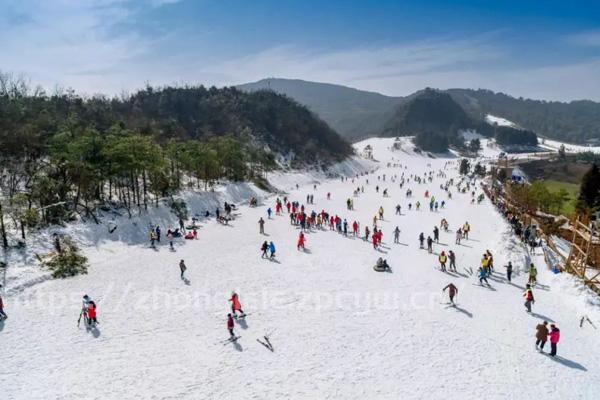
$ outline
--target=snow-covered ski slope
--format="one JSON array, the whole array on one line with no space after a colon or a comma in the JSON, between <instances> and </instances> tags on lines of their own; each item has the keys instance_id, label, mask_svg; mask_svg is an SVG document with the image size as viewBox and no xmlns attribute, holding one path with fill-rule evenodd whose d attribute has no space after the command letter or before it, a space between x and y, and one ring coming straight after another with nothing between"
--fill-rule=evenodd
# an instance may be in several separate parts
<instances>
[{"instance_id":1,"label":"snow-covered ski slope","mask_svg":"<svg viewBox=\"0 0 600 400\"><path fill-rule=\"evenodd\" d=\"M278 176L278 185L303 204L307 194L314 194L314 206L307 204L307 210L326 211L361 223L361 234L382 205L385 210L383 248L376 252L370 243L326 230L307 233L307 252L296 250L298 229L290 224L287 213L267 221L266 208L274 205L275 196L264 200L264 205L256 208L241 207L237 218L228 226L205 220L197 241L179 242L172 253L164 242L154 251L144 243L126 240L100 240L84 248L92 266L88 275L65 280L49 280L13 293L5 299L8 320L0 325L0 399L380 399L596 399L600 388L600 333L589 325L579 326L579 316L586 314L599 325L598 302L568 276L557 276L547 271L540 256L532 257L541 273L532 315L525 312L522 295L526 279L522 270L528 256L489 201L472 205L470 195L454 192L451 200L446 199L439 185L456 175L457 158L431 158L413 153L407 143L405 150L390 152L391 139L369 139L380 166L376 173L354 180L321 180L314 192L315 177ZM457 253L458 274L443 273L438 269L437 255L418 249L418 233L430 234L443 217L449 221L451 232L440 232L440 244L434 244L435 253L452 249ZM545 318L560 326L559 358L553 359L534 350L535 326ZM222 343L228 336L225 326L230 291L236 290L248 317L234 329L241 338L235 343ZM85 292L98 301L99 330L89 332L76 326L82 296ZM496 272L490 281L492 288L476 286L476 278L465 273L465 268L476 269L486 248L494 252ZM411 182L402 189L390 177L425 173L442 170L449 176L419 185ZM259 248L264 239L275 241L278 261L261 260ZM458 307L449 307L441 289L451 281L459 287ZM430 212L423 194L426 190L447 203L445 210ZM468 220L472 228L469 240L455 246L455 229ZM375 272L372 267L379 256L386 258L394 271L390 273ZM511 285L505 281L503 267L510 259L518 269ZM346 211L346 200L361 185L366 191L354 199L355 211ZM180 280L178 264L184 258L190 285ZM258 218L266 218L266 236L258 235ZM273 353L258 342L267 333L273 346ZM400 244L392 243L395 225L401 228ZM422 202L421 211L408 211L408 203ZM391 194L387 199L375 191L376 184ZM402 204L402 215L394 215L395 204ZM405 198L406 187L413 189L413 199ZM376 180L386 174L386 182Z\"/></svg>"}]
</instances>

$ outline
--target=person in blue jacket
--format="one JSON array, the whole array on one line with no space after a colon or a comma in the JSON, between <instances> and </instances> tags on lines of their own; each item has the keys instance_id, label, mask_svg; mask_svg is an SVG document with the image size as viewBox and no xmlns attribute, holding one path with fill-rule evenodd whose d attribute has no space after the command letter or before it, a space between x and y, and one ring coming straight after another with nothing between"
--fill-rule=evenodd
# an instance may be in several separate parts
<instances>
[{"instance_id":1,"label":"person in blue jacket","mask_svg":"<svg viewBox=\"0 0 600 400\"><path fill-rule=\"evenodd\" d=\"M271 208L268 208L267 212L269 220L271 218L272 210Z\"/></svg>"},{"instance_id":2,"label":"person in blue jacket","mask_svg":"<svg viewBox=\"0 0 600 400\"><path fill-rule=\"evenodd\" d=\"M276 251L274 243L272 241L269 243L269 247L270 257L271 259L275 257L275 253Z\"/></svg>"}]
</instances>

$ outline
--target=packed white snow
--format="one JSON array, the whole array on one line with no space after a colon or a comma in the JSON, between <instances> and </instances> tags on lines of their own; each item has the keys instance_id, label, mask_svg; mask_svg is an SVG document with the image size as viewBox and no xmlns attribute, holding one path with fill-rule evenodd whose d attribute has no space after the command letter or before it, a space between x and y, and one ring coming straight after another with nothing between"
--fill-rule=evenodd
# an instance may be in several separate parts
<instances>
[{"instance_id":1,"label":"packed white snow","mask_svg":"<svg viewBox=\"0 0 600 400\"><path fill-rule=\"evenodd\" d=\"M507 119L489 114L488 113L485 117L486 122L493 125L495 124L499 126L516 127L518 126L513 122Z\"/></svg>"},{"instance_id":2,"label":"packed white snow","mask_svg":"<svg viewBox=\"0 0 600 400\"><path fill-rule=\"evenodd\" d=\"M368 242L325 229L306 233L306 251L297 251L298 227L291 225L287 211L268 220L266 210L284 193L269 196L250 185L234 185L213 193L183 194L193 213L201 214L226 199L241 204L254 194L260 197L259 207L240 206L229 226L202 219L198 240L177 241L173 252L163 240L155 251L146 243L148 226L160 224L164 231L178 222L163 206L128 220L126 215L109 219L118 229L108 234L106 215L100 227L91 222L75 224L64 229L78 240L92 264L87 275L26 285L16 277L5 297L5 310L10 319L0 323L0 399L374 399L592 399L598 396L600 377L599 332L587 323L580 327L580 317L586 315L599 326L598 300L573 277L549 272L539 252L531 258L540 271L532 314L525 312L522 296L527 277L524 271L530 256L489 201L471 204L471 194L453 191L451 200L439 186L457 175L458 158L416 154L408 143L399 150L390 150L394 139L370 139L355 145L358 150L371 143L377 163L351 164L338 171L353 174L376 169L374 173L343 181L312 173L275 174L271 182L306 207L360 222L361 236L381 206L385 211L384 221L377 223L384 230L383 245L378 251ZM556 359L535 351L535 326L543 320L556 323L562 332ZM237 343L227 342L226 319L231 291L235 289L248 316L236 324ZM76 325L84 292L98 302L98 329L89 331ZM491 288L481 287L470 269L476 270L486 248L494 254L495 274L490 278ZM434 255L419 249L418 234L430 235L443 217L448 220L451 232L440 231L440 244L434 244ZM457 253L457 273L440 272L436 254L453 249ZM416 184L412 178L401 190L399 177L432 172L432 183ZM261 259L259 247L265 239L277 246L276 261ZM472 228L469 239L455 246L455 230L468 220ZM459 289L457 306L452 308L442 288L452 281ZM443 210L429 211L425 190L447 204ZM386 258L393 272L379 273L372 269L378 257ZM512 284L505 281L503 265L512 260L516 269ZM179 260L186 260L189 286L180 279ZM257 341L268 335L274 352ZM260 235L257 220L264 217L266 235ZM401 228L400 243L393 243L393 229ZM354 199L354 210L346 210L346 199ZM395 204L402 205L402 215L395 215ZM354 190L364 186L364 192L353 198ZM314 195L314 205L306 204L308 194ZM406 187L412 188L413 198L406 198ZM423 206L417 212L414 205L418 200ZM381 196L386 188L390 197Z\"/></svg>"}]
</instances>

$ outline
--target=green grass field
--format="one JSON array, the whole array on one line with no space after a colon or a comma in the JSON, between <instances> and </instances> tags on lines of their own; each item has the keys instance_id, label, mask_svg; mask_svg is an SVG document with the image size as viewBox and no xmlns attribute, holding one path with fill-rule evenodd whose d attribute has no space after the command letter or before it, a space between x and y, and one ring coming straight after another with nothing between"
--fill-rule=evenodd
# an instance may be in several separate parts
<instances>
[{"instance_id":1,"label":"green grass field","mask_svg":"<svg viewBox=\"0 0 600 400\"><path fill-rule=\"evenodd\" d=\"M562 188L564 188L569 194L569 200L563 206L561 211L565 216L570 217L574 214L575 210L576 202L578 196L579 190L579 185L577 184L565 182L554 180L544 180L544 183L548 190L552 192L556 192Z\"/></svg>"}]
</instances>

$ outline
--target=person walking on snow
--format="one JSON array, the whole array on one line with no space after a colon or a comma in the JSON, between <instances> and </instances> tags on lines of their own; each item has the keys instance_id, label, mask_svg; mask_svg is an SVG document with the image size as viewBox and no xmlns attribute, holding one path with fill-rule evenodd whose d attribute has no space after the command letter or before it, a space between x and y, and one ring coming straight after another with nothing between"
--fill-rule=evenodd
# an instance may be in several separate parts
<instances>
[{"instance_id":1,"label":"person walking on snow","mask_svg":"<svg viewBox=\"0 0 600 400\"><path fill-rule=\"evenodd\" d=\"M509 260L508 265L505 266L506 270L506 276L509 283L511 282L512 273L513 269L512 263Z\"/></svg>"},{"instance_id":2,"label":"person walking on snow","mask_svg":"<svg viewBox=\"0 0 600 400\"><path fill-rule=\"evenodd\" d=\"M427 249L429 253L431 253L433 252L432 243L433 245L433 240L429 235L427 238Z\"/></svg>"},{"instance_id":3,"label":"person walking on snow","mask_svg":"<svg viewBox=\"0 0 600 400\"><path fill-rule=\"evenodd\" d=\"M4 320L8 318L6 312L5 314L3 300L0 294L0 321ZM0 289L2 286L3 285L0 285Z\"/></svg>"},{"instance_id":4,"label":"person walking on snow","mask_svg":"<svg viewBox=\"0 0 600 400\"><path fill-rule=\"evenodd\" d=\"M447 257L444 251L442 251L439 256L438 258L440 265L441 271L446 272L446 265Z\"/></svg>"},{"instance_id":5,"label":"person walking on snow","mask_svg":"<svg viewBox=\"0 0 600 400\"><path fill-rule=\"evenodd\" d=\"M228 314L227 317L227 328L230 334L230 338L233 339L235 336L233 329L234 329L234 322L233 318L231 314Z\"/></svg>"},{"instance_id":6,"label":"person walking on snow","mask_svg":"<svg viewBox=\"0 0 600 400\"><path fill-rule=\"evenodd\" d=\"M245 314L242 309L241 306L237 293L233 291L229 300L232 304L231 305L232 312L234 317L238 318L237 312L239 311L241 317L245 316Z\"/></svg>"},{"instance_id":7,"label":"person walking on snow","mask_svg":"<svg viewBox=\"0 0 600 400\"><path fill-rule=\"evenodd\" d=\"M88 304L86 309L88 324L90 325L94 325L98 324L97 317L97 307L94 301L90 300Z\"/></svg>"},{"instance_id":8,"label":"person walking on snow","mask_svg":"<svg viewBox=\"0 0 600 400\"><path fill-rule=\"evenodd\" d=\"M401 215L401 207L398 203L398 205L396 205L396 215Z\"/></svg>"},{"instance_id":9,"label":"person walking on snow","mask_svg":"<svg viewBox=\"0 0 600 400\"><path fill-rule=\"evenodd\" d=\"M479 281L481 285L483 285L483 281L485 281L486 285L490 286L488 281L487 280L487 274L484 268L480 267L478 270L479 276Z\"/></svg>"},{"instance_id":10,"label":"person walking on snow","mask_svg":"<svg viewBox=\"0 0 600 400\"><path fill-rule=\"evenodd\" d=\"M180 270L180 277L183 281L185 279L184 276L184 274L187 269L186 265L185 264L183 259L181 259L179 264Z\"/></svg>"},{"instance_id":11,"label":"person walking on snow","mask_svg":"<svg viewBox=\"0 0 600 400\"><path fill-rule=\"evenodd\" d=\"M449 297L450 301L454 306L454 298L458 293L458 289L452 282L445 287L444 286L443 291L444 293L446 289L449 289Z\"/></svg>"},{"instance_id":12,"label":"person walking on snow","mask_svg":"<svg viewBox=\"0 0 600 400\"><path fill-rule=\"evenodd\" d=\"M437 243L439 243L439 228L436 226L435 225L433 231L434 237L434 241Z\"/></svg>"},{"instance_id":13,"label":"person walking on snow","mask_svg":"<svg viewBox=\"0 0 600 400\"><path fill-rule=\"evenodd\" d=\"M267 252L269 248L267 241L264 241L261 247L261 249L262 253L261 258L268 258L268 256Z\"/></svg>"},{"instance_id":14,"label":"person walking on snow","mask_svg":"<svg viewBox=\"0 0 600 400\"><path fill-rule=\"evenodd\" d=\"M265 222L263 218L261 216L258 222L259 226L259 234L263 234L264 236L264 226Z\"/></svg>"},{"instance_id":15,"label":"person walking on snow","mask_svg":"<svg viewBox=\"0 0 600 400\"><path fill-rule=\"evenodd\" d=\"M275 257L276 248L275 247L274 243L271 241L269 244L269 250L270 254L269 258L272 259Z\"/></svg>"},{"instance_id":16,"label":"person walking on snow","mask_svg":"<svg viewBox=\"0 0 600 400\"><path fill-rule=\"evenodd\" d=\"M297 243L297 248L299 251L302 247L302 250L305 250L305 237L303 232L300 232Z\"/></svg>"},{"instance_id":17,"label":"person walking on snow","mask_svg":"<svg viewBox=\"0 0 600 400\"><path fill-rule=\"evenodd\" d=\"M450 249L448 256L450 263L449 267L450 271L457 272L456 270L456 266L455 261L456 261L456 257L455 253L451 250Z\"/></svg>"},{"instance_id":18,"label":"person walking on snow","mask_svg":"<svg viewBox=\"0 0 600 400\"><path fill-rule=\"evenodd\" d=\"M539 345L539 351L543 351L544 346L548 338L549 331L547 326L548 322L547 321L543 321L543 323L537 325L536 328L536 348L537 350Z\"/></svg>"},{"instance_id":19,"label":"person walking on snow","mask_svg":"<svg viewBox=\"0 0 600 400\"><path fill-rule=\"evenodd\" d=\"M535 300L533 294L530 284L528 284L527 283L525 293L524 291L523 296L526 300L524 304L527 310L527 312L531 313L532 304L534 304Z\"/></svg>"},{"instance_id":20,"label":"person walking on snow","mask_svg":"<svg viewBox=\"0 0 600 400\"><path fill-rule=\"evenodd\" d=\"M456 233L456 237L455 244L460 245L461 240L463 235L461 228L459 228Z\"/></svg>"},{"instance_id":21,"label":"person walking on snow","mask_svg":"<svg viewBox=\"0 0 600 400\"><path fill-rule=\"evenodd\" d=\"M550 330L549 337L551 345L551 351L550 356L555 357L557 353L557 345L560 339L560 331L558 327L557 328L554 324L550 324L551 328Z\"/></svg>"},{"instance_id":22,"label":"person walking on snow","mask_svg":"<svg viewBox=\"0 0 600 400\"><path fill-rule=\"evenodd\" d=\"M399 243L399 235L401 231L400 230L398 226L397 225L394 231L394 243Z\"/></svg>"},{"instance_id":23,"label":"person walking on snow","mask_svg":"<svg viewBox=\"0 0 600 400\"><path fill-rule=\"evenodd\" d=\"M533 263L530 264L529 272L529 276L528 283L531 285L535 285L537 282L537 270Z\"/></svg>"},{"instance_id":24,"label":"person walking on snow","mask_svg":"<svg viewBox=\"0 0 600 400\"><path fill-rule=\"evenodd\" d=\"M469 236L470 226L468 222L465 222L464 226L463 224L463 237L468 240L469 238Z\"/></svg>"}]
</instances>

